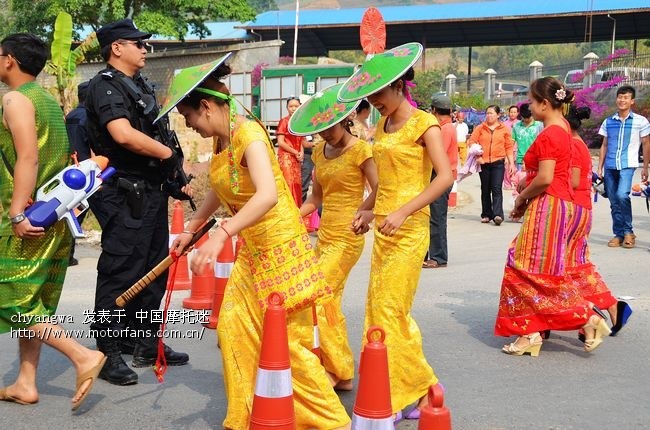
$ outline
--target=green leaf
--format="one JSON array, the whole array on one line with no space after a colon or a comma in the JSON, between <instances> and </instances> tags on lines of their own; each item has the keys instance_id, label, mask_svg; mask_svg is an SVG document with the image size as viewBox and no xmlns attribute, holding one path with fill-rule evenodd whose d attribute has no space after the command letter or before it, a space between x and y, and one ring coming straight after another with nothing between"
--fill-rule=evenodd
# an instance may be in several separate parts
<instances>
[{"instance_id":1,"label":"green leaf","mask_svg":"<svg viewBox=\"0 0 650 430\"><path fill-rule=\"evenodd\" d=\"M51 47L51 60L54 65L62 69L64 74L70 70L70 63L72 36L72 19L71 15L65 12L60 12L55 21L53 41Z\"/></svg>"}]
</instances>

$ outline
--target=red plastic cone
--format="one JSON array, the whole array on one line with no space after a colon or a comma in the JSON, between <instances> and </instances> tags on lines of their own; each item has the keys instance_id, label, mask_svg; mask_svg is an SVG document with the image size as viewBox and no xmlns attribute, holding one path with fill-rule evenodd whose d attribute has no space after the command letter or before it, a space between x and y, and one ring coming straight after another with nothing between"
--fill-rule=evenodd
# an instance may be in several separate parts
<instances>
[{"instance_id":1,"label":"red plastic cone","mask_svg":"<svg viewBox=\"0 0 650 430\"><path fill-rule=\"evenodd\" d=\"M214 290L212 306L212 311L207 324L206 327L211 329L215 329L218 323L219 314L225 291L226 285L230 276L234 262L234 254L232 240L224 242L225 243L223 248L217 258L217 260L214 266Z\"/></svg>"},{"instance_id":2,"label":"red plastic cone","mask_svg":"<svg viewBox=\"0 0 650 430\"><path fill-rule=\"evenodd\" d=\"M211 309L213 303L215 286L214 266L209 264L205 264L202 273L193 275L191 281L191 288L190 297L183 300L182 304L184 308L197 310L202 309ZM192 253L195 253L208 239L209 234L205 234L198 240Z\"/></svg>"},{"instance_id":3,"label":"red plastic cone","mask_svg":"<svg viewBox=\"0 0 650 430\"><path fill-rule=\"evenodd\" d=\"M457 172L458 171L454 170L454 180L453 184L448 200L448 207L451 208L455 208L457 205Z\"/></svg>"},{"instance_id":4,"label":"red plastic cone","mask_svg":"<svg viewBox=\"0 0 650 430\"><path fill-rule=\"evenodd\" d=\"M322 364L322 356L320 346L320 340L318 324L318 320L316 306L314 303L312 306L313 334L313 344L312 351L319 359Z\"/></svg>"},{"instance_id":5,"label":"red plastic cone","mask_svg":"<svg viewBox=\"0 0 650 430\"><path fill-rule=\"evenodd\" d=\"M191 281L189 275L187 256L183 254L175 264L177 265L175 272L175 277L172 281L171 276L168 280L167 289L173 280L174 283L174 290L186 290L191 288ZM183 232L184 228L184 217L182 203L177 200L174 203L169 238L169 242L170 248L177 235Z\"/></svg>"},{"instance_id":6,"label":"red plastic cone","mask_svg":"<svg viewBox=\"0 0 650 430\"><path fill-rule=\"evenodd\" d=\"M376 326L371 326L366 333L368 342L363 349L359 366L359 381L357 394L353 410L352 428L356 430L394 430L394 424L390 394L390 386L387 351L384 341L385 333L382 329ZM379 333L379 340L373 340L374 333Z\"/></svg>"},{"instance_id":7,"label":"red plastic cone","mask_svg":"<svg viewBox=\"0 0 650 430\"><path fill-rule=\"evenodd\" d=\"M238 235L237 238L235 245L235 261L238 256L241 248L243 247L245 243L244 238L240 235Z\"/></svg>"},{"instance_id":8,"label":"red plastic cone","mask_svg":"<svg viewBox=\"0 0 650 430\"><path fill-rule=\"evenodd\" d=\"M443 405L444 401L444 389L439 383L429 388L427 405L420 411L420 418L418 428L418 430L451 430L451 420L450 411Z\"/></svg>"},{"instance_id":9,"label":"red plastic cone","mask_svg":"<svg viewBox=\"0 0 650 430\"><path fill-rule=\"evenodd\" d=\"M303 217L303 222L308 232L310 233L315 231L313 227L311 225L311 218L310 216L307 216Z\"/></svg>"},{"instance_id":10,"label":"red plastic cone","mask_svg":"<svg viewBox=\"0 0 650 430\"><path fill-rule=\"evenodd\" d=\"M264 320L262 342L250 423L249 430L260 430L271 429L292 430L296 428L291 377L286 317L286 311L283 306L283 298L281 294L274 292L268 296L268 307L265 313Z\"/></svg>"}]
</instances>

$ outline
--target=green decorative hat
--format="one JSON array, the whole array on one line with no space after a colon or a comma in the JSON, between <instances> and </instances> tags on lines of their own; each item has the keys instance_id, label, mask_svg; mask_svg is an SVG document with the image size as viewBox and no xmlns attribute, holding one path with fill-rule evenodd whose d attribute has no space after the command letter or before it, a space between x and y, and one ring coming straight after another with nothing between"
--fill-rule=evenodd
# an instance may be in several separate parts
<instances>
[{"instance_id":1,"label":"green decorative hat","mask_svg":"<svg viewBox=\"0 0 650 430\"><path fill-rule=\"evenodd\" d=\"M185 97L189 94L216 69L232 55L231 51L220 58L212 62L182 69L173 79L168 92L168 95L159 114L154 122L158 121L162 117L166 115L172 109Z\"/></svg>"},{"instance_id":2,"label":"green decorative hat","mask_svg":"<svg viewBox=\"0 0 650 430\"><path fill-rule=\"evenodd\" d=\"M303 136L318 133L329 128L347 118L350 114L359 104L360 100L344 103L337 100L337 94L343 83L338 83L318 92L311 97L294 112L289 121L289 130L296 135Z\"/></svg>"},{"instance_id":3,"label":"green decorative hat","mask_svg":"<svg viewBox=\"0 0 650 430\"><path fill-rule=\"evenodd\" d=\"M417 62L423 50L423 45L414 41L375 55L365 61L362 65L343 85L339 91L338 98L340 101L347 102L362 99L381 90L395 81Z\"/></svg>"}]
</instances>

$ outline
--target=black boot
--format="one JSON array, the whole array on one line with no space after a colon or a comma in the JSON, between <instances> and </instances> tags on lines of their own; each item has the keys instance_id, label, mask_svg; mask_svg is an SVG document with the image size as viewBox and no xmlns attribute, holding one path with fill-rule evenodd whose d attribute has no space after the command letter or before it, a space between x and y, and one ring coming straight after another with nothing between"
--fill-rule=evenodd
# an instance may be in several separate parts
<instances>
[{"instance_id":1,"label":"black boot","mask_svg":"<svg viewBox=\"0 0 650 430\"><path fill-rule=\"evenodd\" d=\"M150 367L156 364L158 348L158 337L151 337L153 338L139 339L134 349L133 356L132 366L136 368L146 367ZM185 353L173 351L169 346L164 345L164 353L167 365L170 366L178 366L187 364L189 360L189 355Z\"/></svg>"},{"instance_id":2,"label":"black boot","mask_svg":"<svg viewBox=\"0 0 650 430\"><path fill-rule=\"evenodd\" d=\"M119 347L122 354L133 355L135 348L136 342L137 341L133 339L128 337L126 338L120 338L118 341Z\"/></svg>"},{"instance_id":3,"label":"black boot","mask_svg":"<svg viewBox=\"0 0 650 430\"><path fill-rule=\"evenodd\" d=\"M117 340L98 339L97 341L98 349L104 353L107 357L107 360L100 373L99 378L103 379L114 385L127 385L136 384L138 381L138 375L131 369L128 366L121 356L120 349Z\"/></svg>"}]
</instances>

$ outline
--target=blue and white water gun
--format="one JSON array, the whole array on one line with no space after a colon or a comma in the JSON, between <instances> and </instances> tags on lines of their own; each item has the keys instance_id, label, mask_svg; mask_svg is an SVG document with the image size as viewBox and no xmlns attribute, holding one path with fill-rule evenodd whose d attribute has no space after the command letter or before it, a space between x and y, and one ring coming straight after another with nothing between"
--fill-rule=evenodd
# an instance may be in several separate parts
<instances>
[{"instance_id":1,"label":"blue and white water gun","mask_svg":"<svg viewBox=\"0 0 650 430\"><path fill-rule=\"evenodd\" d=\"M39 188L36 194L36 201L25 210L25 215L33 226L48 228L61 219L65 219L74 238L86 237L76 217L88 209L88 197L100 189L103 182L115 173L114 167L107 167L109 159L102 156L95 156L67 167Z\"/></svg>"}]
</instances>

